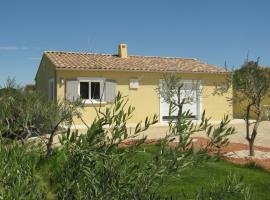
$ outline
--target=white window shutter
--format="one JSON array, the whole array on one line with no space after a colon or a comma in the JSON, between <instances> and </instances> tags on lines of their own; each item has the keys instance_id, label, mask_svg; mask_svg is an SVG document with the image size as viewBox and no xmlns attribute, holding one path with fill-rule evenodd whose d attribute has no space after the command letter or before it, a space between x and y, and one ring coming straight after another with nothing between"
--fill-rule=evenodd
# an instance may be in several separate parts
<instances>
[{"instance_id":1,"label":"white window shutter","mask_svg":"<svg viewBox=\"0 0 270 200\"><path fill-rule=\"evenodd\" d=\"M100 84L100 95L101 101L105 101L105 97L106 83L105 81L101 81Z\"/></svg>"},{"instance_id":2,"label":"white window shutter","mask_svg":"<svg viewBox=\"0 0 270 200\"><path fill-rule=\"evenodd\" d=\"M116 81L112 80L106 80L105 85L105 101L109 103L113 102L115 100L116 94Z\"/></svg>"},{"instance_id":3,"label":"white window shutter","mask_svg":"<svg viewBox=\"0 0 270 200\"><path fill-rule=\"evenodd\" d=\"M66 83L66 96L65 94L66 100L68 100L72 102L78 99L79 98L78 87L79 82L76 80L67 80Z\"/></svg>"}]
</instances>

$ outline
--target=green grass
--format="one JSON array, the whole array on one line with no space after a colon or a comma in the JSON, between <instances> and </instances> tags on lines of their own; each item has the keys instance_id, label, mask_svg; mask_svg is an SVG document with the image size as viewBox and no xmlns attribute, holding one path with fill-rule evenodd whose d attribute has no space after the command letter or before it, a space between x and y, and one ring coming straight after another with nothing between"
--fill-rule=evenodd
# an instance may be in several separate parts
<instances>
[{"instance_id":1,"label":"green grass","mask_svg":"<svg viewBox=\"0 0 270 200\"><path fill-rule=\"evenodd\" d=\"M245 167L229 163L225 161L210 161L201 166L202 167L192 168L188 169L181 174L180 178L168 177L167 182L169 185L162 189L162 194L170 194L175 197L181 190L186 191L193 193L200 191L201 188L204 187L204 189L209 189L210 183L214 180L220 183L224 181L227 175L231 172L233 172L239 175L244 177L244 181L248 186L252 187L254 194L255 199L261 199L263 200L270 199L269 193L268 192L270 188L270 173L260 169L252 169Z\"/></svg>"},{"instance_id":2,"label":"green grass","mask_svg":"<svg viewBox=\"0 0 270 200\"><path fill-rule=\"evenodd\" d=\"M243 166L230 163L222 160L220 161L209 160L208 162L204 162L201 166L189 168L185 170L180 173L176 173L169 176L165 178L166 186L161 188L160 192L163 197L173 196L175 200L175 198L184 191L189 194L193 194L199 192L202 187L206 190L210 188L212 180L214 180L219 183L222 183L230 172L233 172L237 175L244 177L244 183L252 189L254 195L254 199L259 200L270 200L270 173L260 168L253 165L249 165ZM51 191L48 196L49 199L54 199L55 196L53 190L53 185L51 187L49 177L52 175L52 171L66 158L62 154L58 152L53 157L50 162L42 161L39 163L38 174L43 178L44 184L48 186L48 190ZM140 162L143 162L147 160L152 158L153 153L158 150L156 146L148 146L143 148L139 155L136 159Z\"/></svg>"},{"instance_id":3,"label":"green grass","mask_svg":"<svg viewBox=\"0 0 270 200\"><path fill-rule=\"evenodd\" d=\"M222 183L228 175L231 172L244 177L244 182L248 187L249 185L254 193L255 199L267 200L268 199L270 200L270 172L266 171L260 167L250 164L244 166L240 165L233 164L223 160L217 161L213 160L209 160L201 165L202 166L189 168L180 173L174 174L166 178L167 186L161 189L161 192L164 197L170 196L177 197L183 191L193 194L199 192L202 188L209 189L211 185L210 183L214 180L219 183ZM138 160L143 161L151 158L153 153L158 149L154 146L149 146L144 148L145 152L140 153Z\"/></svg>"}]
</instances>

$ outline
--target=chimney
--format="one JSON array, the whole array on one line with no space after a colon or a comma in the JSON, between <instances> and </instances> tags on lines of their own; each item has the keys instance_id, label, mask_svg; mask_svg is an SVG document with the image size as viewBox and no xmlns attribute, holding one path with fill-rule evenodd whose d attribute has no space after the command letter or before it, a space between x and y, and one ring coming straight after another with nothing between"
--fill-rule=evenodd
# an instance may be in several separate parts
<instances>
[{"instance_id":1,"label":"chimney","mask_svg":"<svg viewBox=\"0 0 270 200\"><path fill-rule=\"evenodd\" d=\"M118 49L118 53L119 57L123 58L127 58L128 57L127 52L127 45L125 44L119 44Z\"/></svg>"}]
</instances>

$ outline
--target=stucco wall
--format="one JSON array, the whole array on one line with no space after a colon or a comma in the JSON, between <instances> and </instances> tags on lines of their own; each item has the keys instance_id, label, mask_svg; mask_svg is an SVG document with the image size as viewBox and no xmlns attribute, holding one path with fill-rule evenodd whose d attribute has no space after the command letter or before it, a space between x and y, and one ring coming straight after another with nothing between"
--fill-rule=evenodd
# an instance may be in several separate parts
<instances>
[{"instance_id":1,"label":"stucco wall","mask_svg":"<svg viewBox=\"0 0 270 200\"><path fill-rule=\"evenodd\" d=\"M35 80L36 82L36 90L42 93L43 94L45 99L48 99L49 87L49 79L54 78L55 78L55 68L54 66L48 58L44 55L43 54L42 60L41 60L39 68L37 72Z\"/></svg>"},{"instance_id":2,"label":"stucco wall","mask_svg":"<svg viewBox=\"0 0 270 200\"><path fill-rule=\"evenodd\" d=\"M245 111L247 107L247 101L243 101L241 102L237 101L237 99L237 97L241 95L240 93L234 92L234 99L236 99L233 103L233 117L236 118L243 119L245 114ZM263 99L262 104L264 105L263 108L263 118L264 120L269 119L269 111L268 111L270 107L270 97L268 96L267 96ZM256 118L256 114L252 111L250 115L251 119L255 119ZM253 107L252 109L254 109Z\"/></svg>"},{"instance_id":3,"label":"stucco wall","mask_svg":"<svg viewBox=\"0 0 270 200\"><path fill-rule=\"evenodd\" d=\"M82 71L78 71L75 70L71 71L56 71L57 83L56 87L57 91L57 97L59 100L64 99L65 95L65 84L60 84L60 79L75 79L78 77L102 77L115 80L117 83L117 90L121 92L123 95L127 95L129 98L129 104L135 107L134 117L130 121L130 123L134 123L138 122L142 120L147 116L155 114L155 113L159 115L160 100L156 90L158 86L159 82L163 75L162 73L153 73L147 72L143 73L139 72L104 72ZM212 96L215 89L215 83L223 80L224 75L212 74L178 74L183 79L190 79L201 80L202 84L202 109L205 109L207 116L211 117L212 120L220 120L224 114L229 114L232 118L232 107L228 101L226 100L226 96L230 98L231 92L230 92L223 96ZM95 111L92 105L87 105L83 113L83 117L86 122L91 123L96 116ZM138 78L140 85L138 89L129 89L129 80L132 78ZM75 119L77 124L82 124L79 119ZM109 105L102 105L105 107Z\"/></svg>"}]
</instances>

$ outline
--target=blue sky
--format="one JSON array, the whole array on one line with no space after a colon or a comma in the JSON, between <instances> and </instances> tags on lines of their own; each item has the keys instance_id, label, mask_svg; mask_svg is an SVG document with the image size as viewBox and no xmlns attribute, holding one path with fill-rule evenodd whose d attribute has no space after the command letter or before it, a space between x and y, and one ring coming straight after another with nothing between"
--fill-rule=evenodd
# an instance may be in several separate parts
<instances>
[{"instance_id":1,"label":"blue sky","mask_svg":"<svg viewBox=\"0 0 270 200\"><path fill-rule=\"evenodd\" d=\"M270 65L270 1L266 0L166 0L116 0L112 1L68 0L48 0L44 1L38 0L1 0L0 9L0 85L4 83L8 76L15 77L20 84L33 83L43 50L79 51L90 51L98 53L116 53L119 42L128 43L128 54L143 55L172 56L197 58L212 64L223 66L226 61L229 66L237 67L242 64L248 53L250 59L255 59L260 56L262 65Z\"/></svg>"}]
</instances>

